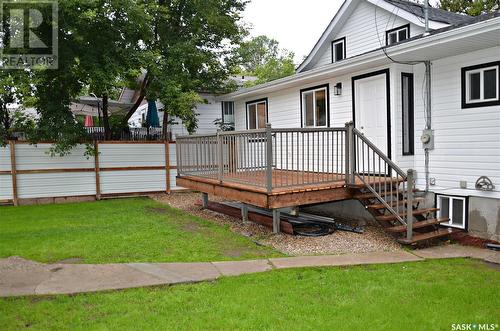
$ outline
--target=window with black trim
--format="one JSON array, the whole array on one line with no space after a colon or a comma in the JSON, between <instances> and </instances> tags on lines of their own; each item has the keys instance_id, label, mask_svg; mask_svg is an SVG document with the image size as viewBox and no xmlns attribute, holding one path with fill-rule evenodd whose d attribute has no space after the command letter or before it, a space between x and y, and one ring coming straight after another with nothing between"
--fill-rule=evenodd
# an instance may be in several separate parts
<instances>
[{"instance_id":1,"label":"window with black trim","mask_svg":"<svg viewBox=\"0 0 500 331\"><path fill-rule=\"evenodd\" d=\"M401 77L402 109L402 149L403 155L414 155L414 79L413 74L409 73L401 73Z\"/></svg>"},{"instance_id":2,"label":"window with black trim","mask_svg":"<svg viewBox=\"0 0 500 331\"><path fill-rule=\"evenodd\" d=\"M260 100L252 101L246 103L247 115L247 129L262 129L266 127L267 119L267 110L268 104L267 99L262 99Z\"/></svg>"},{"instance_id":3,"label":"window with black trim","mask_svg":"<svg viewBox=\"0 0 500 331\"><path fill-rule=\"evenodd\" d=\"M340 61L346 58L346 39L345 37L332 41L332 63Z\"/></svg>"},{"instance_id":4,"label":"window with black trim","mask_svg":"<svg viewBox=\"0 0 500 331\"><path fill-rule=\"evenodd\" d=\"M328 127L329 105L329 85L323 85L301 90L301 102L302 124L303 127Z\"/></svg>"},{"instance_id":5,"label":"window with black trim","mask_svg":"<svg viewBox=\"0 0 500 331\"><path fill-rule=\"evenodd\" d=\"M386 45L391 45L400 42L409 38L410 34L410 28L409 24L404 26L398 27L397 28L386 31Z\"/></svg>"},{"instance_id":6,"label":"window with black trim","mask_svg":"<svg viewBox=\"0 0 500 331\"><path fill-rule=\"evenodd\" d=\"M462 108L468 108L500 105L500 62L492 62L474 66L462 68L461 73L462 79Z\"/></svg>"},{"instance_id":7,"label":"window with black trim","mask_svg":"<svg viewBox=\"0 0 500 331\"><path fill-rule=\"evenodd\" d=\"M234 102L230 101L223 101L222 104L222 109L223 123L226 124L234 124Z\"/></svg>"},{"instance_id":8,"label":"window with black trim","mask_svg":"<svg viewBox=\"0 0 500 331\"><path fill-rule=\"evenodd\" d=\"M441 224L451 227L463 229L466 229L467 225L467 197L453 196L437 194L436 197L436 204L438 209L437 215L438 219L441 218L449 219L449 221Z\"/></svg>"}]
</instances>

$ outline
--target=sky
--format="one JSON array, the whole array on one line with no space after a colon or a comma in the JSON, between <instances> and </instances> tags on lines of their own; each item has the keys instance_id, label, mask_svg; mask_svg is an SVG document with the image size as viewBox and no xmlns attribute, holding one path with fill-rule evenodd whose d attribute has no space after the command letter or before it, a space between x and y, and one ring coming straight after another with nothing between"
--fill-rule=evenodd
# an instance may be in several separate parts
<instances>
[{"instance_id":1,"label":"sky","mask_svg":"<svg viewBox=\"0 0 500 331\"><path fill-rule=\"evenodd\" d=\"M243 15L243 20L253 26L250 32L252 36L266 35L275 39L280 43L280 47L285 48L295 53L295 62L300 63L305 56L307 56L342 4L344 0L308 0L304 1L294 0L251 0L246 9Z\"/></svg>"}]
</instances>

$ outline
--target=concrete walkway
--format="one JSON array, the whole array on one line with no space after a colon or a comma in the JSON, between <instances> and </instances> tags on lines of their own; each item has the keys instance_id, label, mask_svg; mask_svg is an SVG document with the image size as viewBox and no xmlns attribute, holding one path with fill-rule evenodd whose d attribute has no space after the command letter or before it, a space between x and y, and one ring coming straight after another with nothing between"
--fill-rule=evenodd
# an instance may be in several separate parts
<instances>
[{"instance_id":1,"label":"concrete walkway","mask_svg":"<svg viewBox=\"0 0 500 331\"><path fill-rule=\"evenodd\" d=\"M274 269L280 269L304 267L335 266L398 263L420 261L427 259L464 257L476 258L500 264L500 253L487 250L456 245L449 245L408 252L404 251L392 252L381 252L332 256L314 256L266 259L262 260L227 262L197 263L141 263L92 265L80 264L43 264L16 257L0 260L0 297L34 295L70 294L141 287L159 285L168 285L206 281L211 281L223 276L233 276L270 271Z\"/></svg>"}]
</instances>

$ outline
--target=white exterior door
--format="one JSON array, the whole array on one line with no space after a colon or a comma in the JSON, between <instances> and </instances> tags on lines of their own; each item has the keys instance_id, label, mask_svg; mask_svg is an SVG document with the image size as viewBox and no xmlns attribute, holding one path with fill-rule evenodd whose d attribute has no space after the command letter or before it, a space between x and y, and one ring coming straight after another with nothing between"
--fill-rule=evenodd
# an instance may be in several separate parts
<instances>
[{"instance_id":1,"label":"white exterior door","mask_svg":"<svg viewBox=\"0 0 500 331\"><path fill-rule=\"evenodd\" d=\"M388 149L388 130L386 76L385 74L354 80L355 100L355 126L360 131L385 154L389 156Z\"/></svg>"}]
</instances>

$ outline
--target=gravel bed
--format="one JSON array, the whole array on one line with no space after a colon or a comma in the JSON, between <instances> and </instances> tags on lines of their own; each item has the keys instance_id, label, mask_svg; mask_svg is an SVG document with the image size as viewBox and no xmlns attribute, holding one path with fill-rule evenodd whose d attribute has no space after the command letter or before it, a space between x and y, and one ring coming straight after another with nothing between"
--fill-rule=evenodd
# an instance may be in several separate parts
<instances>
[{"instance_id":1,"label":"gravel bed","mask_svg":"<svg viewBox=\"0 0 500 331\"><path fill-rule=\"evenodd\" d=\"M250 222L243 222L242 220L208 210L204 210L199 206L195 204L201 200L200 193L175 193L169 196L165 195L152 196L154 199L160 202L185 211L197 216L224 226L228 226L233 232L241 234L250 238L254 241L262 245L269 246L285 254L294 256L303 255L334 254L356 253L380 251L395 251L403 249L394 239L384 232L382 228L372 225L366 225L364 234L359 234L342 231L337 231L331 235L320 237L309 237L295 236L284 234L273 234L271 230L260 225ZM222 202L223 200L219 198L210 196L212 201Z\"/></svg>"}]
</instances>

